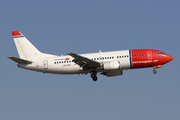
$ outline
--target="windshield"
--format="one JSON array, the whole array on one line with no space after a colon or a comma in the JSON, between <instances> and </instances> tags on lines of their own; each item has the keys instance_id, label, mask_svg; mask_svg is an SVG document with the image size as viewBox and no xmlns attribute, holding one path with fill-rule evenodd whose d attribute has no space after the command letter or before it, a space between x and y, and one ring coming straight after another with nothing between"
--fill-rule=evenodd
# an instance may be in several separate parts
<instances>
[{"instance_id":1,"label":"windshield","mask_svg":"<svg viewBox=\"0 0 180 120\"><path fill-rule=\"evenodd\" d=\"M166 54L163 52L157 52L157 54Z\"/></svg>"}]
</instances>

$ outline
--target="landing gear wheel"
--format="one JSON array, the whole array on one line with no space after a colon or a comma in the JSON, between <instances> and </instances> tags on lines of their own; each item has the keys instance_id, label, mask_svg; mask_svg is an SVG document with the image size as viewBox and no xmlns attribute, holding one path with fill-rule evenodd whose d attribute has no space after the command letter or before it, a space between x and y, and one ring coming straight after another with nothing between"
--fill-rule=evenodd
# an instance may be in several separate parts
<instances>
[{"instance_id":1,"label":"landing gear wheel","mask_svg":"<svg viewBox=\"0 0 180 120\"><path fill-rule=\"evenodd\" d=\"M156 74L158 72L155 70L153 70L153 73Z\"/></svg>"},{"instance_id":2,"label":"landing gear wheel","mask_svg":"<svg viewBox=\"0 0 180 120\"><path fill-rule=\"evenodd\" d=\"M98 73L94 72L91 74L91 79L92 77L93 81L97 81L97 77L96 74Z\"/></svg>"},{"instance_id":3,"label":"landing gear wheel","mask_svg":"<svg viewBox=\"0 0 180 120\"><path fill-rule=\"evenodd\" d=\"M91 79L93 79L93 81L97 81L97 76L95 76Z\"/></svg>"},{"instance_id":4,"label":"landing gear wheel","mask_svg":"<svg viewBox=\"0 0 180 120\"><path fill-rule=\"evenodd\" d=\"M91 78L93 78L97 75L92 73L91 76Z\"/></svg>"}]
</instances>

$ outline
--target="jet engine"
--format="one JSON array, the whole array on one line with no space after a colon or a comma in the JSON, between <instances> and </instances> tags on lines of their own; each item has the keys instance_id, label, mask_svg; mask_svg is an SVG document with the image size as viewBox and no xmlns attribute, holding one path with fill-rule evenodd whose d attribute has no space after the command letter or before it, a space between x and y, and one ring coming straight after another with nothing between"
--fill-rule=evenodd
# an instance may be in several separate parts
<instances>
[{"instance_id":1,"label":"jet engine","mask_svg":"<svg viewBox=\"0 0 180 120\"><path fill-rule=\"evenodd\" d=\"M106 70L120 70L120 62L118 61L113 61L109 62L105 62L103 65L103 69Z\"/></svg>"},{"instance_id":2,"label":"jet engine","mask_svg":"<svg viewBox=\"0 0 180 120\"><path fill-rule=\"evenodd\" d=\"M116 70L112 71L107 71L100 73L102 74L108 76L106 77L118 76L123 74L123 71L121 70Z\"/></svg>"}]
</instances>

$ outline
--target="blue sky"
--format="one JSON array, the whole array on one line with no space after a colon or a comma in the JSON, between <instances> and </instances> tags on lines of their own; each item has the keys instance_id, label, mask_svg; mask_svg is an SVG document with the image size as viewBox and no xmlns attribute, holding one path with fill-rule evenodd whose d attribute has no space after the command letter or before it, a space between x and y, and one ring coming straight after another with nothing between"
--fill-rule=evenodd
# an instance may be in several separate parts
<instances>
[{"instance_id":1,"label":"blue sky","mask_svg":"<svg viewBox=\"0 0 180 120\"><path fill-rule=\"evenodd\" d=\"M71 0L67 1L63 0L46 1L34 0L29 1L25 0L7 0L0 3L0 34L1 67L0 86L0 119L3 120L33 120L31 119L40 120L70 120L74 119L83 120L90 120L94 119L103 120L116 119L131 120L129 119L138 120L180 120L180 94L179 64L180 58L179 53L180 49L179 45L180 33L179 35L180 21L180 1L176 0L166 1L168 0L155 0L147 1L141 0L137 1L117 0L93 0L89 1L83 0ZM8 59L7 56L12 56L19 57L11 35L11 31L20 31L42 52L59 55L65 54L69 52L74 52L78 54L102 51L107 51L144 48L157 49L173 56L174 60L157 70L158 74L154 75L151 68L124 71L123 76L112 77L108 78L99 74L97 82L92 81L89 75L60 75L46 74L19 69L14 62Z\"/></svg>"}]
</instances>

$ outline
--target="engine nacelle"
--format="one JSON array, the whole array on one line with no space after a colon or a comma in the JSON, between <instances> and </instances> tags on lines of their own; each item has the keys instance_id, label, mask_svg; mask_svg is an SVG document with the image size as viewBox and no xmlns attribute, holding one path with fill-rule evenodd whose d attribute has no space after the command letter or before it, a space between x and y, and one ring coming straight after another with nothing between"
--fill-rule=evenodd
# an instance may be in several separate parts
<instances>
[{"instance_id":1,"label":"engine nacelle","mask_svg":"<svg viewBox=\"0 0 180 120\"><path fill-rule=\"evenodd\" d=\"M112 71L108 71L100 73L107 76L107 77L118 76L123 74L123 71L121 70L116 70Z\"/></svg>"},{"instance_id":2,"label":"engine nacelle","mask_svg":"<svg viewBox=\"0 0 180 120\"><path fill-rule=\"evenodd\" d=\"M120 70L120 62L118 61L112 61L110 62L105 62L103 65L104 70Z\"/></svg>"}]
</instances>

